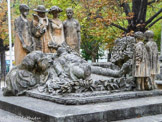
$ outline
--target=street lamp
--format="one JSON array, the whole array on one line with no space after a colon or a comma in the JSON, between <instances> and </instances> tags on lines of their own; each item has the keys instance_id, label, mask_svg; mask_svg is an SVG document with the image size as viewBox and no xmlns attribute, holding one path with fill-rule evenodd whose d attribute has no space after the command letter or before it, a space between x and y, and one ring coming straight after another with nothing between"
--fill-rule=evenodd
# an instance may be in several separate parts
<instances>
[{"instance_id":1,"label":"street lamp","mask_svg":"<svg viewBox=\"0 0 162 122\"><path fill-rule=\"evenodd\" d=\"M9 38L9 45L10 59L10 71L12 68L12 41L11 28L11 17L10 4L10 0L7 0L8 4L8 24Z\"/></svg>"}]
</instances>

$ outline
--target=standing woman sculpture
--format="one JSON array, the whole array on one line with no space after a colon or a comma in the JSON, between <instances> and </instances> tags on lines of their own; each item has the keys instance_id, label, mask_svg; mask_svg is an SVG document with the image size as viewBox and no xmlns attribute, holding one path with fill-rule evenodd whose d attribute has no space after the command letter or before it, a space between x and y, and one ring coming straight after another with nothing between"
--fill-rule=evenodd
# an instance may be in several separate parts
<instances>
[{"instance_id":1,"label":"standing woman sculpture","mask_svg":"<svg viewBox=\"0 0 162 122\"><path fill-rule=\"evenodd\" d=\"M30 31L30 27L29 27L30 25L28 19L27 21L27 16L29 12L29 7L27 5L23 4L22 3L19 7L19 9L21 13L21 15L17 18L16 18L14 23L15 27L15 40L14 44L15 54L15 63L16 65L20 64L25 56L32 51L32 40Z\"/></svg>"},{"instance_id":2,"label":"standing woman sculpture","mask_svg":"<svg viewBox=\"0 0 162 122\"><path fill-rule=\"evenodd\" d=\"M80 47L81 36L80 33L80 26L79 22L75 19L73 17L73 13L74 15L73 9L69 8L67 8L66 12L67 16L67 20L63 22L64 28L65 40L68 45L77 52L79 53Z\"/></svg>"},{"instance_id":3,"label":"standing woman sculpture","mask_svg":"<svg viewBox=\"0 0 162 122\"><path fill-rule=\"evenodd\" d=\"M63 25L62 21L58 18L58 14L63 11L61 10L63 9L61 9L57 6L52 6L49 11L50 12L48 13L53 15L53 19L50 19L50 31L52 39L51 43L50 41L48 45L50 47L54 46L53 45L57 46L61 45L60 46L65 42L64 34ZM51 47L51 52L53 53L57 51L55 49L54 51Z\"/></svg>"},{"instance_id":4,"label":"standing woman sculpture","mask_svg":"<svg viewBox=\"0 0 162 122\"><path fill-rule=\"evenodd\" d=\"M49 11L43 6L45 5L38 5L37 9L34 9L35 12L37 12L37 16L36 14L33 14L33 18L34 18L31 25L33 38L34 38L35 46L34 50L40 50L45 53L49 53L50 52L48 47L48 43L50 39L51 40L49 32L49 22L47 17L46 14Z\"/></svg>"}]
</instances>

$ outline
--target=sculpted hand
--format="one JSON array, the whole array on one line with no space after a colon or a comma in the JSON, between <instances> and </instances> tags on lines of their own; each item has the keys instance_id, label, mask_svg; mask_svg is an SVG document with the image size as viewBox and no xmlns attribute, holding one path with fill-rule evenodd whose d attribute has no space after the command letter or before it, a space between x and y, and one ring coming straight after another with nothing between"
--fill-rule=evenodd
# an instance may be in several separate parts
<instances>
[{"instance_id":1,"label":"sculpted hand","mask_svg":"<svg viewBox=\"0 0 162 122\"><path fill-rule=\"evenodd\" d=\"M45 30L47 29L43 28L41 30L40 28L40 33L43 34L47 31Z\"/></svg>"},{"instance_id":2,"label":"sculpted hand","mask_svg":"<svg viewBox=\"0 0 162 122\"><path fill-rule=\"evenodd\" d=\"M28 46L26 46L26 49L27 53L33 52L32 51L32 47Z\"/></svg>"},{"instance_id":3,"label":"sculpted hand","mask_svg":"<svg viewBox=\"0 0 162 122\"><path fill-rule=\"evenodd\" d=\"M24 44L22 46L25 50L27 46Z\"/></svg>"}]
</instances>

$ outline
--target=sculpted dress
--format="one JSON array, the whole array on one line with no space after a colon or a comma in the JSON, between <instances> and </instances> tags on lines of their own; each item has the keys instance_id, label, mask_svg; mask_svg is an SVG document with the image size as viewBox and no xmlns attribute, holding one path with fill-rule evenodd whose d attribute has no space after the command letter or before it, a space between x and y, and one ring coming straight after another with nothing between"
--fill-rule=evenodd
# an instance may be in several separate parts
<instances>
[{"instance_id":1,"label":"sculpted dress","mask_svg":"<svg viewBox=\"0 0 162 122\"><path fill-rule=\"evenodd\" d=\"M50 20L50 30L52 38L52 42L57 45L61 45L65 42L64 33L63 24L61 20L57 19L54 19ZM57 51L52 49L51 52L53 53Z\"/></svg>"},{"instance_id":2,"label":"sculpted dress","mask_svg":"<svg viewBox=\"0 0 162 122\"><path fill-rule=\"evenodd\" d=\"M17 65L21 63L23 59L27 54L26 50L24 49L22 45L21 40L24 40L25 45L30 46L31 44L31 36L30 32L29 21L21 16L16 19L15 20L15 40L14 44L15 56L15 64Z\"/></svg>"}]
</instances>

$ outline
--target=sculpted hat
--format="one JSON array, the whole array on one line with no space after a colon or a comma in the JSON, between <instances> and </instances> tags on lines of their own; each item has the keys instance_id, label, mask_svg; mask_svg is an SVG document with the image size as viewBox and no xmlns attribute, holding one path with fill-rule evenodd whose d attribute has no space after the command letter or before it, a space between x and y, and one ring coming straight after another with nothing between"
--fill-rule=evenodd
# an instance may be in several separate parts
<instances>
[{"instance_id":1,"label":"sculpted hat","mask_svg":"<svg viewBox=\"0 0 162 122\"><path fill-rule=\"evenodd\" d=\"M21 4L19 7L20 12L21 11L25 10L29 10L29 7L25 4Z\"/></svg>"},{"instance_id":2,"label":"sculpted hat","mask_svg":"<svg viewBox=\"0 0 162 122\"><path fill-rule=\"evenodd\" d=\"M44 12L44 13L48 12L48 9L45 8L44 5L38 5L37 9L33 9L34 11L39 12Z\"/></svg>"},{"instance_id":3,"label":"sculpted hat","mask_svg":"<svg viewBox=\"0 0 162 122\"><path fill-rule=\"evenodd\" d=\"M52 11L59 12L57 13L64 11L62 9L57 6L52 6L49 11L50 15L52 12Z\"/></svg>"}]
</instances>

